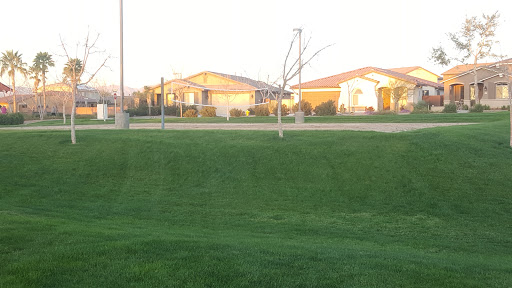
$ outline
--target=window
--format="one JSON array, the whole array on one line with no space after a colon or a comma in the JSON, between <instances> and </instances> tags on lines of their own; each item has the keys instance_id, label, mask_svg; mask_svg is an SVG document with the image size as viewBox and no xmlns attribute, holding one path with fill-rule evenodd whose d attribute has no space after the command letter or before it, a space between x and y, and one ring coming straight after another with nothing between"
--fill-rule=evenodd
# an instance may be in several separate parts
<instances>
[{"instance_id":1,"label":"window","mask_svg":"<svg viewBox=\"0 0 512 288\"><path fill-rule=\"evenodd\" d=\"M508 94L509 92L507 83L497 83L496 86L496 99L507 99L509 95Z\"/></svg>"},{"instance_id":2,"label":"window","mask_svg":"<svg viewBox=\"0 0 512 288\"><path fill-rule=\"evenodd\" d=\"M429 90L423 90L423 96L429 96Z\"/></svg>"},{"instance_id":3,"label":"window","mask_svg":"<svg viewBox=\"0 0 512 288\"><path fill-rule=\"evenodd\" d=\"M359 104L359 97L362 93L361 89L356 89L352 96L352 106L358 106Z\"/></svg>"}]
</instances>

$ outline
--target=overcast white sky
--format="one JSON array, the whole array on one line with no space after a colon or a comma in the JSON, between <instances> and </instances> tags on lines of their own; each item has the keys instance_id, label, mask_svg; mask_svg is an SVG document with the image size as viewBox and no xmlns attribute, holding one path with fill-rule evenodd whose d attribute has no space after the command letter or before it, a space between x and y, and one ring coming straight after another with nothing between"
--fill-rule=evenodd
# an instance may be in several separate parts
<instances>
[{"instance_id":1,"label":"overcast white sky","mask_svg":"<svg viewBox=\"0 0 512 288\"><path fill-rule=\"evenodd\" d=\"M173 71L183 73L183 77L206 70L239 75L261 80L278 77L295 27L302 27L306 38L311 37L310 53L328 44L336 44L320 54L303 72L303 82L367 66L390 68L419 65L438 74L448 69L432 64L428 59L431 48L441 43L448 44L446 33L458 31L466 16L490 14L499 9L501 16L498 37L501 42L496 51L512 56L512 7L509 1L503 0L474 1L470 0L439 1L393 0L342 1L338 0L262 0L254 1L232 0L159 1L155 0L124 0L124 80L126 86L137 88L160 83L160 77L173 78ZM0 34L0 51L17 50L23 54L23 60L30 65L37 51L47 51L55 55L56 67L50 70L49 80L50 84L61 74L64 61L59 35L70 45L69 49L75 51L76 43L84 40L87 30L101 34L97 46L113 56L108 63L110 69L103 69L97 78L109 84L119 84L119 0L113 0L36 0L3 1ZM96 69L102 56L93 54L88 67L90 71ZM5 74L1 81L7 84L8 79ZM291 84L298 83L296 78Z\"/></svg>"}]
</instances>

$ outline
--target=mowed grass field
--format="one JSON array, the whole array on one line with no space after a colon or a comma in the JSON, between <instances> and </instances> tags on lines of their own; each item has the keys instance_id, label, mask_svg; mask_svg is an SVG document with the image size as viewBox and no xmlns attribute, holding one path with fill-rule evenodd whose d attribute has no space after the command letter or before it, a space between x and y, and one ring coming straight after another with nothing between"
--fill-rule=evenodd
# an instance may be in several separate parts
<instances>
[{"instance_id":1,"label":"mowed grass field","mask_svg":"<svg viewBox=\"0 0 512 288\"><path fill-rule=\"evenodd\" d=\"M274 131L171 131L149 130L77 130L78 145L70 145L69 131L0 131L0 287L512 287L512 150L509 146L508 113L498 113L495 120L470 126L437 128L398 133L335 131L286 131L282 141Z\"/></svg>"},{"instance_id":2,"label":"mowed grass field","mask_svg":"<svg viewBox=\"0 0 512 288\"><path fill-rule=\"evenodd\" d=\"M476 123L500 121L507 118L508 111L503 112L483 113L442 113L420 114L401 114L379 115L354 115L332 116L309 116L305 117L305 123L459 123L463 122L468 123ZM230 121L227 121L225 117L210 117L188 118L171 117L165 118L165 123L248 123L277 123L277 116L251 116L249 117L230 117ZM91 125L114 124L114 120L112 119L105 121L93 119L76 119L76 125ZM130 117L130 123L161 123L161 116L152 116L152 118L144 117ZM57 120L48 120L25 124L28 126L59 126L63 125L63 119ZM295 120L294 116L285 116L281 119L283 123L294 123ZM66 124L70 125L69 115Z\"/></svg>"}]
</instances>

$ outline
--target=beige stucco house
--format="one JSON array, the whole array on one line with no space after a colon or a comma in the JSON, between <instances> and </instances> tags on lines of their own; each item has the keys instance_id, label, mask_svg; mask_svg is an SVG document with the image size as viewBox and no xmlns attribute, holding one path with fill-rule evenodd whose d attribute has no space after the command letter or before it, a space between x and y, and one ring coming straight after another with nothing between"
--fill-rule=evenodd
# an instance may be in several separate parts
<instances>
[{"instance_id":1,"label":"beige stucco house","mask_svg":"<svg viewBox=\"0 0 512 288\"><path fill-rule=\"evenodd\" d=\"M338 107L342 107L351 112L362 111L369 107L379 110L394 110L395 104L392 95L397 92L400 96L398 108L412 109L412 104L416 103L422 99L423 95L442 95L443 85L436 82L386 69L374 67L367 67L351 71L315 80L302 83L302 99L311 103L313 107L329 100L334 101ZM297 91L299 85L295 85L291 88ZM434 79L429 74L425 78ZM437 80L437 74L429 73L435 75Z\"/></svg>"},{"instance_id":2,"label":"beige stucco house","mask_svg":"<svg viewBox=\"0 0 512 288\"><path fill-rule=\"evenodd\" d=\"M203 106L210 105L217 108L217 115L222 116L227 115L229 110L235 108L245 110L257 104L268 102L274 99L273 95L277 95L279 88L274 86L269 85L261 81L253 80L246 77L208 71L204 71L185 78L169 80L164 83L164 105L174 105L181 102L186 105L196 105L200 110ZM150 86L150 91L152 95L152 105L160 105L161 101L161 84ZM287 92L284 96L285 101L291 101L291 93Z\"/></svg>"},{"instance_id":3,"label":"beige stucco house","mask_svg":"<svg viewBox=\"0 0 512 288\"><path fill-rule=\"evenodd\" d=\"M509 105L510 82L512 79L512 58L507 60L491 63L482 63L477 65L477 83L479 92L478 97L481 104L489 105L492 108L497 108ZM473 71L474 65L458 65L442 73L444 78L443 82L446 93L446 102L455 102L464 104L471 108L477 101L474 90L475 81Z\"/></svg>"}]
</instances>

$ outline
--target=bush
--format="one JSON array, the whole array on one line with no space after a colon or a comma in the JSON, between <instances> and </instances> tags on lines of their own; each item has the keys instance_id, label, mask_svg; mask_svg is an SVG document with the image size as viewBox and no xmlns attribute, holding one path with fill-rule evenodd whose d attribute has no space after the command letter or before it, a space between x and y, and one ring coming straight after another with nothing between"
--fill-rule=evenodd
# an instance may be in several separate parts
<instances>
[{"instance_id":1,"label":"bush","mask_svg":"<svg viewBox=\"0 0 512 288\"><path fill-rule=\"evenodd\" d=\"M484 106L480 104L477 104L473 106L470 110L470 112L475 113L479 113L483 112L484 108Z\"/></svg>"},{"instance_id":2,"label":"bush","mask_svg":"<svg viewBox=\"0 0 512 288\"><path fill-rule=\"evenodd\" d=\"M253 108L249 108L248 111L249 111L249 115L255 115L255 110Z\"/></svg>"},{"instance_id":3,"label":"bush","mask_svg":"<svg viewBox=\"0 0 512 288\"><path fill-rule=\"evenodd\" d=\"M424 114L429 113L429 104L426 102L422 100L415 104L413 104L414 110L410 113L415 114Z\"/></svg>"},{"instance_id":4,"label":"bush","mask_svg":"<svg viewBox=\"0 0 512 288\"><path fill-rule=\"evenodd\" d=\"M491 110L491 107L490 106L485 104L486 105L481 105L483 106L483 110Z\"/></svg>"},{"instance_id":5,"label":"bush","mask_svg":"<svg viewBox=\"0 0 512 288\"><path fill-rule=\"evenodd\" d=\"M329 100L326 102L324 102L317 106L314 110L315 114L319 116L323 116L336 115L337 107L336 108L335 103L333 100Z\"/></svg>"},{"instance_id":6,"label":"bush","mask_svg":"<svg viewBox=\"0 0 512 288\"><path fill-rule=\"evenodd\" d=\"M446 104L444 107L444 108L442 112L445 113L456 113L457 111L457 107L455 103L449 103L451 104Z\"/></svg>"},{"instance_id":7,"label":"bush","mask_svg":"<svg viewBox=\"0 0 512 288\"><path fill-rule=\"evenodd\" d=\"M504 104L501 108L501 110L508 110L506 111L510 110L510 105L505 106Z\"/></svg>"},{"instance_id":8,"label":"bush","mask_svg":"<svg viewBox=\"0 0 512 288\"><path fill-rule=\"evenodd\" d=\"M373 112L376 110L372 107L374 106L371 106L367 107L369 106L365 107L365 112Z\"/></svg>"},{"instance_id":9,"label":"bush","mask_svg":"<svg viewBox=\"0 0 512 288\"><path fill-rule=\"evenodd\" d=\"M255 114L257 116L269 116L270 114L270 112L268 108L268 104L264 104L266 105L259 105L254 108Z\"/></svg>"},{"instance_id":10,"label":"bush","mask_svg":"<svg viewBox=\"0 0 512 288\"><path fill-rule=\"evenodd\" d=\"M0 114L0 125L16 125L23 124L24 122L24 116L23 114L18 112L19 113L12 113L4 114Z\"/></svg>"},{"instance_id":11,"label":"bush","mask_svg":"<svg viewBox=\"0 0 512 288\"><path fill-rule=\"evenodd\" d=\"M281 115L284 116L288 115L289 113L290 112L288 107L286 106L288 105L282 104L281 107ZM276 117L278 114L278 106L276 105L273 109L273 113Z\"/></svg>"},{"instance_id":12,"label":"bush","mask_svg":"<svg viewBox=\"0 0 512 288\"><path fill-rule=\"evenodd\" d=\"M231 117L242 117L244 115L244 111L243 111L240 109L234 108L229 111Z\"/></svg>"},{"instance_id":13,"label":"bush","mask_svg":"<svg viewBox=\"0 0 512 288\"><path fill-rule=\"evenodd\" d=\"M189 109L187 110L183 113L184 118L185 117L190 118L198 117L197 112L197 110L193 109Z\"/></svg>"},{"instance_id":14,"label":"bush","mask_svg":"<svg viewBox=\"0 0 512 288\"><path fill-rule=\"evenodd\" d=\"M312 105L310 102L306 101L302 101L301 104L301 109L304 113L305 116L309 116L312 115L313 109ZM293 112L297 112L298 110L298 103L295 103L293 107Z\"/></svg>"},{"instance_id":15,"label":"bush","mask_svg":"<svg viewBox=\"0 0 512 288\"><path fill-rule=\"evenodd\" d=\"M216 117L216 108L214 107L207 106L200 110L200 112L199 112L202 117Z\"/></svg>"}]
</instances>

